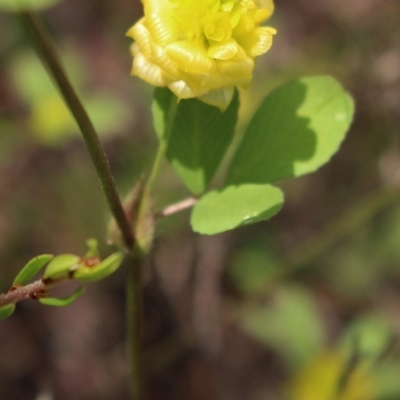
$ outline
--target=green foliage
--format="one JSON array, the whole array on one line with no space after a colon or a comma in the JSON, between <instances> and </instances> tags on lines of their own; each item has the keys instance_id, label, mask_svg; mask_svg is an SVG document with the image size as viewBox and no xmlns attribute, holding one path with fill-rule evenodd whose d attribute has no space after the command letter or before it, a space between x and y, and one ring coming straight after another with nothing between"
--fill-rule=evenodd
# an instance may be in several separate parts
<instances>
[{"instance_id":1,"label":"green foliage","mask_svg":"<svg viewBox=\"0 0 400 400\"><path fill-rule=\"evenodd\" d=\"M53 255L46 254L40 255L35 257L28 262L19 273L14 280L13 285L23 285L26 283L43 268L43 266L53 259Z\"/></svg>"},{"instance_id":2,"label":"green foliage","mask_svg":"<svg viewBox=\"0 0 400 400\"><path fill-rule=\"evenodd\" d=\"M341 345L348 353L356 345L359 352L364 356L376 361L385 351L393 338L393 331L387 319L376 313L369 313L361 316L351 323L341 338Z\"/></svg>"},{"instance_id":3,"label":"green foliage","mask_svg":"<svg viewBox=\"0 0 400 400\"><path fill-rule=\"evenodd\" d=\"M5 319L12 315L15 309L15 304L11 304L1 307L0 308L0 321Z\"/></svg>"},{"instance_id":4,"label":"green foliage","mask_svg":"<svg viewBox=\"0 0 400 400\"><path fill-rule=\"evenodd\" d=\"M39 10L50 7L60 2L60 0L0 0L0 10L11 12L13 12Z\"/></svg>"},{"instance_id":5,"label":"green foliage","mask_svg":"<svg viewBox=\"0 0 400 400\"><path fill-rule=\"evenodd\" d=\"M178 101L177 99L170 90L163 88L156 88L153 97L153 101L151 107L153 119L153 125L157 136L160 141L164 139L165 134L167 130L167 126L169 122L168 117L170 117L169 112L171 106L171 102Z\"/></svg>"},{"instance_id":6,"label":"green foliage","mask_svg":"<svg viewBox=\"0 0 400 400\"><path fill-rule=\"evenodd\" d=\"M73 270L77 267L78 263L79 263L80 257L72 254L64 254L55 257L48 265L44 273L43 278L56 279L69 274Z\"/></svg>"},{"instance_id":7,"label":"green foliage","mask_svg":"<svg viewBox=\"0 0 400 400\"><path fill-rule=\"evenodd\" d=\"M227 180L228 184L253 183L270 183L293 177L297 177L314 171L326 163L338 149L347 131L352 120L354 109L353 100L337 81L328 76L306 77L289 83L277 89L265 98L253 117L236 152L228 172Z\"/></svg>"},{"instance_id":8,"label":"green foliage","mask_svg":"<svg viewBox=\"0 0 400 400\"><path fill-rule=\"evenodd\" d=\"M78 287L75 292L68 296L60 298L45 298L39 299L39 302L44 305L59 307L64 307L69 305L78 298L83 295L84 291L84 287Z\"/></svg>"},{"instance_id":9,"label":"green foliage","mask_svg":"<svg viewBox=\"0 0 400 400\"><path fill-rule=\"evenodd\" d=\"M324 329L319 317L318 312L313 299L308 292L299 287L289 287L276 292L271 304L265 305L253 304L243 308L241 313L239 322L242 327L248 334L276 350L284 356L289 365L295 368L300 366L306 362L319 350L323 347L325 340Z\"/></svg>"},{"instance_id":10,"label":"green foliage","mask_svg":"<svg viewBox=\"0 0 400 400\"><path fill-rule=\"evenodd\" d=\"M35 138L42 144L50 146L55 146L63 144L68 140L79 134L79 130L71 114L49 76L33 52L27 53L23 52L17 55L10 66L10 71L13 82L22 100L26 102L29 110L28 123ZM131 112L117 94L112 92L108 93L97 91L88 95L82 90L85 86L88 74L79 54L75 51L67 49L63 52L63 59L67 70L82 96L90 116L100 136L106 136L120 129L130 116Z\"/></svg>"},{"instance_id":11,"label":"green foliage","mask_svg":"<svg viewBox=\"0 0 400 400\"><path fill-rule=\"evenodd\" d=\"M227 274L230 280L241 293L245 294L254 295L258 293L262 295L270 284L272 279L277 272L279 266L279 262L271 248L271 244L264 240L260 240L252 235L249 242L245 242L235 248L231 254L230 261L227 270Z\"/></svg>"},{"instance_id":12,"label":"green foliage","mask_svg":"<svg viewBox=\"0 0 400 400\"><path fill-rule=\"evenodd\" d=\"M390 360L381 365L376 369L375 374L377 386L376 391L378 400L398 400L400 397L400 364L398 361L394 361Z\"/></svg>"},{"instance_id":13,"label":"green foliage","mask_svg":"<svg viewBox=\"0 0 400 400\"><path fill-rule=\"evenodd\" d=\"M117 270L123 261L124 255L122 252L116 252L111 255L101 262L94 266L81 266L76 270L74 274L74 278L80 281L91 282L97 281L105 278L110 275Z\"/></svg>"},{"instance_id":14,"label":"green foliage","mask_svg":"<svg viewBox=\"0 0 400 400\"><path fill-rule=\"evenodd\" d=\"M237 120L239 104L239 97L236 91L234 98L226 111L222 113L218 108L207 105L196 99L183 100L179 102L168 140L166 156L175 171L193 194L198 195L204 192L214 175L232 141ZM170 103L177 101L176 97L166 89L156 89L153 104L153 114L155 130L159 138L163 138L168 122Z\"/></svg>"},{"instance_id":15,"label":"green foliage","mask_svg":"<svg viewBox=\"0 0 400 400\"><path fill-rule=\"evenodd\" d=\"M248 224L268 219L277 213L281 208L283 204L283 194L279 189L269 185L258 185L246 184L248 185L230 186L223 189L209 192L195 205L191 217L191 224L194 231L204 234L210 235L219 233Z\"/></svg>"},{"instance_id":16,"label":"green foliage","mask_svg":"<svg viewBox=\"0 0 400 400\"><path fill-rule=\"evenodd\" d=\"M86 244L88 248L87 254L86 252L85 257L90 257L99 256L98 245L98 241L95 239L93 238L86 240Z\"/></svg>"},{"instance_id":17,"label":"green foliage","mask_svg":"<svg viewBox=\"0 0 400 400\"><path fill-rule=\"evenodd\" d=\"M281 191L266 184L293 177L297 177L314 171L326 163L338 149L352 121L354 109L353 100L337 81L327 75L303 78L280 87L267 96L254 115L235 154L228 170L225 187L204 195L193 209L191 220L193 231L205 234L214 234L269 218L279 211L283 203ZM206 190L233 138L239 104L237 92L226 113L194 99L180 101L176 113L172 112L171 105L178 100L168 89L156 89L152 107L155 130L160 140L168 141L166 155L170 163L188 189L195 195L200 195Z\"/></svg>"}]
</instances>

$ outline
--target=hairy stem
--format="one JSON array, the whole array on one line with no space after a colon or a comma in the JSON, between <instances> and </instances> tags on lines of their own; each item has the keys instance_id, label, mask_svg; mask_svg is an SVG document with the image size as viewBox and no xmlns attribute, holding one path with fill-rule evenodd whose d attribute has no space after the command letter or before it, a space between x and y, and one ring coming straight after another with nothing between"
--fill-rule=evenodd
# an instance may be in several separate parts
<instances>
[{"instance_id":1,"label":"hairy stem","mask_svg":"<svg viewBox=\"0 0 400 400\"><path fill-rule=\"evenodd\" d=\"M77 94L73 88L66 74L58 57L51 39L46 31L35 16L30 13L22 12L19 16L26 31L35 46L37 52L60 91L66 103L80 128L82 135L105 194L109 207L122 234L123 240L132 260L129 270L127 299L128 315L128 342L131 349L129 354L131 370L132 388L132 395L134 400L142 400L144 396L142 344L141 338L142 324L142 299L140 266L134 260L132 255L134 240L131 224L128 219L117 191L113 176L106 156L93 125L88 116ZM152 175L154 180L156 170ZM159 165L162 160L157 160Z\"/></svg>"},{"instance_id":2,"label":"hairy stem","mask_svg":"<svg viewBox=\"0 0 400 400\"><path fill-rule=\"evenodd\" d=\"M56 52L55 48L49 35L36 16L28 12L20 12L19 16L23 26L34 46L39 56L59 90L65 102L75 119L80 129L86 146L96 171L105 195L110 209L122 234L125 245L129 251L132 248L134 240L131 227L124 210L116 188L115 182L106 156L93 125L78 96L71 84Z\"/></svg>"}]
</instances>

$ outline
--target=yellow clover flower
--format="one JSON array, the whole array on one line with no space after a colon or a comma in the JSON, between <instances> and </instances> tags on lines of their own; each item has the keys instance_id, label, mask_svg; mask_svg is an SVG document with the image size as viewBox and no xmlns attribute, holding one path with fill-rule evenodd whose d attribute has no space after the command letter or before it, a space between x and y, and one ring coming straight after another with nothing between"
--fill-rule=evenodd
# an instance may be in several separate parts
<instances>
[{"instance_id":1,"label":"yellow clover flower","mask_svg":"<svg viewBox=\"0 0 400 400\"><path fill-rule=\"evenodd\" d=\"M142 0L144 7L144 16L126 33L136 41L132 46L132 52L134 57L132 73L151 84L160 87L167 87L180 99L197 97L204 102L218 107L222 110L226 109L232 98L235 86L247 87L251 83L255 57L259 56L270 49L276 29L260 25L272 15L274 7L273 0Z\"/></svg>"}]
</instances>

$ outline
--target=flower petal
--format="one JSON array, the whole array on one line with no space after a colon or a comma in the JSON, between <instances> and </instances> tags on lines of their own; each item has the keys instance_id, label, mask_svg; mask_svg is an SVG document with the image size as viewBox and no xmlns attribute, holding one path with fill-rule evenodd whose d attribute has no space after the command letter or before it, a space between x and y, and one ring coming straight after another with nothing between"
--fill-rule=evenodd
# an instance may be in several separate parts
<instances>
[{"instance_id":1,"label":"flower petal","mask_svg":"<svg viewBox=\"0 0 400 400\"><path fill-rule=\"evenodd\" d=\"M150 63L142 54L143 53L138 52L135 56L132 69L131 74L139 77L149 83L155 86L163 87L167 85L168 81L165 79L166 75L164 71L159 67L154 64Z\"/></svg>"},{"instance_id":2,"label":"flower petal","mask_svg":"<svg viewBox=\"0 0 400 400\"><path fill-rule=\"evenodd\" d=\"M234 87L229 87L231 88L227 88L209 91L208 93L204 95L199 97L199 101L200 100L207 104L217 107L223 112L226 110L232 100L234 93Z\"/></svg>"},{"instance_id":3,"label":"flower petal","mask_svg":"<svg viewBox=\"0 0 400 400\"><path fill-rule=\"evenodd\" d=\"M273 0L142 0L144 7L144 16L126 33L136 41L130 49L135 59L131 73L156 86L167 86L181 99L197 97L207 103L225 109L231 98L235 86L246 87L250 85L254 68L254 59L267 51L271 47L273 36L276 32L273 28L260 26L271 16L274 10Z\"/></svg>"},{"instance_id":4,"label":"flower petal","mask_svg":"<svg viewBox=\"0 0 400 400\"><path fill-rule=\"evenodd\" d=\"M216 69L214 61L208 56L205 47L201 44L196 43L192 41L178 41L165 46L166 54L173 60L185 71L207 74L210 73Z\"/></svg>"},{"instance_id":5,"label":"flower petal","mask_svg":"<svg viewBox=\"0 0 400 400\"><path fill-rule=\"evenodd\" d=\"M216 59L223 60L229 60L233 58L237 54L239 50L239 46L237 42L233 39L230 39L230 40L224 43L220 43L214 44L210 46L207 53L209 57Z\"/></svg>"}]
</instances>

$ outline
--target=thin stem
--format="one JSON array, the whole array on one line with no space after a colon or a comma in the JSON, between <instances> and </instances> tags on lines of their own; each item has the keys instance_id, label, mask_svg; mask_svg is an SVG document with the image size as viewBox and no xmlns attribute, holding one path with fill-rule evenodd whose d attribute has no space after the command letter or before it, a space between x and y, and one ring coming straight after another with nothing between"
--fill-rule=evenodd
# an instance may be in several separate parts
<instances>
[{"instance_id":1,"label":"thin stem","mask_svg":"<svg viewBox=\"0 0 400 400\"><path fill-rule=\"evenodd\" d=\"M81 131L86 146L91 158L107 200L110 209L122 234L125 245L128 250L132 249L134 240L131 227L124 210L116 188L115 182L106 156L93 125L78 96L71 84L67 76L56 52L55 48L49 35L36 16L28 12L20 12L19 16L25 30L31 40L38 54L60 91L63 98L74 117Z\"/></svg>"},{"instance_id":2,"label":"thin stem","mask_svg":"<svg viewBox=\"0 0 400 400\"><path fill-rule=\"evenodd\" d=\"M23 11L19 16L26 31L33 43L37 52L59 89L66 103L74 117L81 131L85 143L100 181L110 209L121 232L125 245L133 261L132 251L134 242L131 224L128 219L117 191L113 176L105 153L102 147L95 130L77 94L73 88L66 74L58 57L51 39L46 31L35 16ZM142 364L143 360L141 345L142 319L142 296L140 267L133 262L129 269L127 300L128 312L128 342L131 347L130 352L131 377L132 381L132 395L135 400L142 400L144 395L143 368ZM153 181L161 163L161 154L157 160L157 167L153 169L152 180Z\"/></svg>"},{"instance_id":3,"label":"thin stem","mask_svg":"<svg viewBox=\"0 0 400 400\"><path fill-rule=\"evenodd\" d=\"M127 313L127 324L128 350L130 370L130 388L132 398L136 400L143 400L145 397L145 369L142 345L143 329L143 291L141 275L141 267L135 257L131 255L132 264L128 272L126 305ZM167 123L163 137L160 141L158 149L149 178L143 191L152 192L164 157L168 146L168 140L170 136L177 109L177 101L172 97L168 112ZM143 194L142 199L147 195Z\"/></svg>"},{"instance_id":4,"label":"thin stem","mask_svg":"<svg viewBox=\"0 0 400 400\"><path fill-rule=\"evenodd\" d=\"M195 205L198 201L198 199L194 197L190 197L188 198L180 201L176 203L170 205L155 214L155 218L158 219L174 214L189 208Z\"/></svg>"},{"instance_id":5,"label":"thin stem","mask_svg":"<svg viewBox=\"0 0 400 400\"><path fill-rule=\"evenodd\" d=\"M145 397L145 386L144 361L142 344L143 330L143 302L142 275L141 266L138 259L130 256L131 265L128 271L126 308L127 310L127 323L128 345L128 359L130 367L130 389L132 398L136 400L143 400Z\"/></svg>"}]
</instances>

